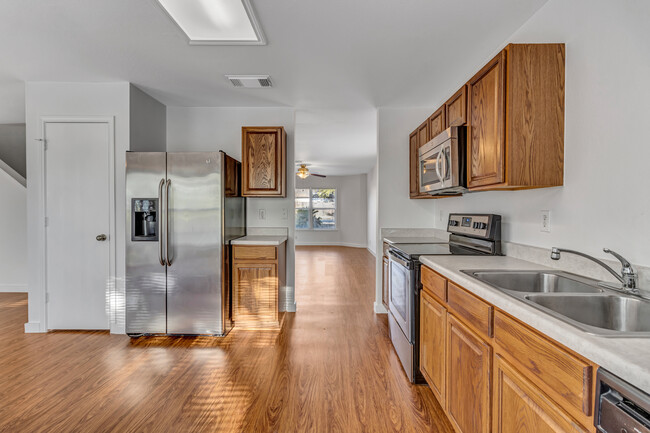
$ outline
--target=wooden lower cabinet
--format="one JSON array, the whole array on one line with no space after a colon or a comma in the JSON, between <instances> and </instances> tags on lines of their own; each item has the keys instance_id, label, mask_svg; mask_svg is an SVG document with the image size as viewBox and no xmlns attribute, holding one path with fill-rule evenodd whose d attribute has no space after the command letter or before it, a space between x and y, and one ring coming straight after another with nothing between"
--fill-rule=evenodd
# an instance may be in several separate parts
<instances>
[{"instance_id":1,"label":"wooden lower cabinet","mask_svg":"<svg viewBox=\"0 0 650 433\"><path fill-rule=\"evenodd\" d=\"M280 326L278 301L279 289L285 284L285 243L278 246L252 246L234 245L233 250L232 279L232 319L236 327L254 329Z\"/></svg>"},{"instance_id":2,"label":"wooden lower cabinet","mask_svg":"<svg viewBox=\"0 0 650 433\"><path fill-rule=\"evenodd\" d=\"M495 354L494 365L494 391L493 414L493 433L585 433L589 431L577 423L537 387L501 357Z\"/></svg>"},{"instance_id":3,"label":"wooden lower cabinet","mask_svg":"<svg viewBox=\"0 0 650 433\"><path fill-rule=\"evenodd\" d=\"M446 407L450 420L459 433L490 433L490 383L492 347L453 316L448 314L447 351L447 364L448 374Z\"/></svg>"},{"instance_id":4,"label":"wooden lower cabinet","mask_svg":"<svg viewBox=\"0 0 650 433\"><path fill-rule=\"evenodd\" d=\"M424 265L421 274L422 289L420 301L420 369L457 433L593 433L594 382L597 365L505 313Z\"/></svg>"},{"instance_id":5,"label":"wooden lower cabinet","mask_svg":"<svg viewBox=\"0 0 650 433\"><path fill-rule=\"evenodd\" d=\"M420 300L420 336L421 340L420 351L420 369L426 380L429 384L433 392L443 408L445 404L446 360L446 354L445 350L447 330L447 309L422 290Z\"/></svg>"}]
</instances>

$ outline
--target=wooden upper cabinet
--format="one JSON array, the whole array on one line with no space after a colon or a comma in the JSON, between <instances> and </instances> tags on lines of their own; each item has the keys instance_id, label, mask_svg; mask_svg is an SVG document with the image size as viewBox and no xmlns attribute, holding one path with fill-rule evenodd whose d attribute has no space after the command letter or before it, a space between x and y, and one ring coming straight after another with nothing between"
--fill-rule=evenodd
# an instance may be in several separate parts
<instances>
[{"instance_id":1,"label":"wooden upper cabinet","mask_svg":"<svg viewBox=\"0 0 650 433\"><path fill-rule=\"evenodd\" d=\"M430 140L432 139L446 129L446 112L444 105L435 112L428 118Z\"/></svg>"},{"instance_id":2,"label":"wooden upper cabinet","mask_svg":"<svg viewBox=\"0 0 650 433\"><path fill-rule=\"evenodd\" d=\"M453 315L448 315L447 378L447 409L450 419L459 433L490 433L490 401L491 347L486 342L459 321Z\"/></svg>"},{"instance_id":3,"label":"wooden upper cabinet","mask_svg":"<svg viewBox=\"0 0 650 433\"><path fill-rule=\"evenodd\" d=\"M467 86L463 86L460 90L453 95L444 105L446 122L445 123L445 129L452 126L461 126L466 124L467 120Z\"/></svg>"},{"instance_id":4,"label":"wooden upper cabinet","mask_svg":"<svg viewBox=\"0 0 650 433\"><path fill-rule=\"evenodd\" d=\"M420 370L443 408L445 406L446 364L446 342L447 310L440 304L425 292L421 292L420 303Z\"/></svg>"},{"instance_id":5,"label":"wooden upper cabinet","mask_svg":"<svg viewBox=\"0 0 650 433\"><path fill-rule=\"evenodd\" d=\"M494 58L467 83L468 126L468 188L473 189L519 189L558 186L563 184L564 160L564 92L565 44L511 44Z\"/></svg>"},{"instance_id":6,"label":"wooden upper cabinet","mask_svg":"<svg viewBox=\"0 0 650 433\"><path fill-rule=\"evenodd\" d=\"M418 127L418 148L423 146L425 144L430 140L429 128L429 124L428 120L424 122Z\"/></svg>"},{"instance_id":7,"label":"wooden upper cabinet","mask_svg":"<svg viewBox=\"0 0 650 433\"><path fill-rule=\"evenodd\" d=\"M470 129L468 136L469 149L468 156L468 187L473 187L503 183L505 179L504 105L505 101L505 51L498 55L468 82L469 95Z\"/></svg>"},{"instance_id":8,"label":"wooden upper cabinet","mask_svg":"<svg viewBox=\"0 0 650 433\"><path fill-rule=\"evenodd\" d=\"M496 354L495 359L495 375L493 409L493 433L520 433L524 432L545 433L585 433L589 431L577 423L557 404L545 396L545 394L501 357Z\"/></svg>"},{"instance_id":9,"label":"wooden upper cabinet","mask_svg":"<svg viewBox=\"0 0 650 433\"><path fill-rule=\"evenodd\" d=\"M283 127L242 127L242 195L248 197L286 197L286 135Z\"/></svg>"},{"instance_id":10,"label":"wooden upper cabinet","mask_svg":"<svg viewBox=\"0 0 650 433\"><path fill-rule=\"evenodd\" d=\"M410 198L417 198L419 194L418 159L419 159L418 150L418 130L415 130L410 134L409 139L409 194Z\"/></svg>"}]
</instances>

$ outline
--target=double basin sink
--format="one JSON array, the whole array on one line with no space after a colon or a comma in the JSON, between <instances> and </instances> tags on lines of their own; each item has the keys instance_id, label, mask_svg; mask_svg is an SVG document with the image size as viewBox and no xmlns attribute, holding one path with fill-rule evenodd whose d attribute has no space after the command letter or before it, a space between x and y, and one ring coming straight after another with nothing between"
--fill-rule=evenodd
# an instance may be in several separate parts
<instances>
[{"instance_id":1,"label":"double basin sink","mask_svg":"<svg viewBox=\"0 0 650 433\"><path fill-rule=\"evenodd\" d=\"M623 294L601 287L598 281L560 271L513 271L491 270L463 270L462 272L590 334L608 337L650 337L650 301L637 297Z\"/></svg>"}]
</instances>

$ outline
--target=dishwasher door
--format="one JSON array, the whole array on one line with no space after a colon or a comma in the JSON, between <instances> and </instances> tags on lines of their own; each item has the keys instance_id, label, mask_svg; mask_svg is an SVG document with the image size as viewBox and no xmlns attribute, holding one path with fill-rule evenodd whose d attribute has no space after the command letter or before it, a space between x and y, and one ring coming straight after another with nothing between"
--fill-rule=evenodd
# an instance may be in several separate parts
<instances>
[{"instance_id":1,"label":"dishwasher door","mask_svg":"<svg viewBox=\"0 0 650 433\"><path fill-rule=\"evenodd\" d=\"M637 388L605 370L599 368L597 378L597 393L594 424L600 433L650 433L650 396Z\"/></svg>"}]
</instances>

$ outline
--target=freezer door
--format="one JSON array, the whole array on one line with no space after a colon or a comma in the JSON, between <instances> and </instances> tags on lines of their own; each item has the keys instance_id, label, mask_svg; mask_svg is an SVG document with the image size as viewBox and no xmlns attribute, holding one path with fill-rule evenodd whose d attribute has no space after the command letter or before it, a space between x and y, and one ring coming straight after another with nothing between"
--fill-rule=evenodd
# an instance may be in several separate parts
<instances>
[{"instance_id":1,"label":"freezer door","mask_svg":"<svg viewBox=\"0 0 650 433\"><path fill-rule=\"evenodd\" d=\"M167 333L181 335L196 335L201 334L222 335L224 331L222 304L223 297L221 280L222 272L222 214L223 204L222 159L219 152L201 153L167 153L167 195L166 206L168 211L167 244Z\"/></svg>"},{"instance_id":2,"label":"freezer door","mask_svg":"<svg viewBox=\"0 0 650 433\"><path fill-rule=\"evenodd\" d=\"M162 264L160 255L163 239L160 232L162 225L161 183L166 180L166 152L127 152L126 157L126 264L125 299L126 309L126 333L131 335L148 334L166 334L166 266ZM156 204L155 211L156 220L155 227L158 236L148 239L142 233L142 221L135 225L134 216L142 215L142 207L143 200ZM140 202L135 204L136 198Z\"/></svg>"}]
</instances>

